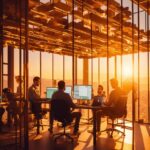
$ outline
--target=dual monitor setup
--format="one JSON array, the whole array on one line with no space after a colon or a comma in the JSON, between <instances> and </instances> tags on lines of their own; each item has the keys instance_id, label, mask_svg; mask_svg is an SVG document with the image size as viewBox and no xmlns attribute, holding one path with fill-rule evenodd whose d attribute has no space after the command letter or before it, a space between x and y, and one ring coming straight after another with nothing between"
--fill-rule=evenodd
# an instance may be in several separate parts
<instances>
[{"instance_id":1,"label":"dual monitor setup","mask_svg":"<svg viewBox=\"0 0 150 150\"><path fill-rule=\"evenodd\" d=\"M64 92L68 93L72 98L73 96L73 99L89 100L91 100L92 96L92 86L90 85L74 85L73 91L72 92L72 88L71 86L67 86L66 85L65 90ZM51 99L54 92L58 90L58 88L56 87L47 87L46 92L46 98L50 98Z\"/></svg>"}]
</instances>

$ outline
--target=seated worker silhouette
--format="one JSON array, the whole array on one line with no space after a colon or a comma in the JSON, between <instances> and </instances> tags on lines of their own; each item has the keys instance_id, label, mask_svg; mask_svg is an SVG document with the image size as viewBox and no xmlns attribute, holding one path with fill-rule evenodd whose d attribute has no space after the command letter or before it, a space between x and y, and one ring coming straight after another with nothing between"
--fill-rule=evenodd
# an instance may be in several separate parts
<instances>
[{"instance_id":1,"label":"seated worker silhouette","mask_svg":"<svg viewBox=\"0 0 150 150\"><path fill-rule=\"evenodd\" d=\"M29 87L28 92L28 96L31 106L31 110L35 116L41 118L43 114L44 116L46 113L46 111L42 109L41 105L42 104L37 102L40 100L40 92L39 88L40 82L40 78L36 76L36 77L33 78L33 84Z\"/></svg>"},{"instance_id":2,"label":"seated worker silhouette","mask_svg":"<svg viewBox=\"0 0 150 150\"><path fill-rule=\"evenodd\" d=\"M92 107L93 106L102 106L102 105L104 102L105 98L105 94L103 90L103 86L101 85L99 85L97 91L97 95L93 97ZM97 118L96 123L97 123L96 127L96 131L99 132L100 130L100 112L97 113Z\"/></svg>"},{"instance_id":3,"label":"seated worker silhouette","mask_svg":"<svg viewBox=\"0 0 150 150\"><path fill-rule=\"evenodd\" d=\"M16 101L16 97L15 93L12 93L11 90L12 89L6 88L3 89L3 94L5 101L8 101L8 107L6 109L8 113L7 118L8 119L7 124L10 126L12 122L12 119L14 119L15 123L17 123L18 117L18 113L19 115L20 110L18 106Z\"/></svg>"},{"instance_id":4,"label":"seated worker silhouette","mask_svg":"<svg viewBox=\"0 0 150 150\"><path fill-rule=\"evenodd\" d=\"M0 106L0 131L1 133L3 122L2 121L2 117L5 111L5 109L4 108Z\"/></svg>"},{"instance_id":5,"label":"seated worker silhouette","mask_svg":"<svg viewBox=\"0 0 150 150\"><path fill-rule=\"evenodd\" d=\"M119 100L120 96L124 94L122 89L118 86L118 82L117 79L113 78L114 79L110 79L110 82L111 86L113 89L110 93L107 101L103 102L103 106L109 106L107 107L102 107L101 111L98 111L97 113L97 117L96 115L97 119L97 132L101 131L100 130L100 122L101 116L109 116L116 113L117 111L116 112L117 107L116 109L117 101Z\"/></svg>"},{"instance_id":6,"label":"seated worker silhouette","mask_svg":"<svg viewBox=\"0 0 150 150\"><path fill-rule=\"evenodd\" d=\"M52 96L52 101L56 100L58 101L63 99L63 100L69 105L67 106L71 108L66 110L68 110L68 112L66 112L68 117L66 121L68 122L72 122L74 118L75 120L75 122L73 134L76 135L78 134L79 124L81 116L81 113L79 112L73 112L73 111L76 106L73 102L72 99L69 94L64 92L65 90L65 82L61 80L61 81L58 82L58 89Z\"/></svg>"},{"instance_id":7,"label":"seated worker silhouette","mask_svg":"<svg viewBox=\"0 0 150 150\"><path fill-rule=\"evenodd\" d=\"M108 101L104 102L104 105L109 107L102 107L102 112L101 110L100 115L105 116L109 116L118 113L117 110L116 106L117 107L118 107L117 103L120 97L120 96L124 95L124 93L122 89L118 86L118 80L114 78L109 80L111 81L110 82L111 86L113 89L110 93L108 99Z\"/></svg>"},{"instance_id":8,"label":"seated worker silhouette","mask_svg":"<svg viewBox=\"0 0 150 150\"><path fill-rule=\"evenodd\" d=\"M110 78L110 83L113 90L110 92L108 99L109 100L105 102L106 107L107 106L111 106L113 111L114 108L112 107L114 107L118 100L121 95L123 95L123 91L118 85L118 80L114 78L112 78L111 80Z\"/></svg>"}]
</instances>

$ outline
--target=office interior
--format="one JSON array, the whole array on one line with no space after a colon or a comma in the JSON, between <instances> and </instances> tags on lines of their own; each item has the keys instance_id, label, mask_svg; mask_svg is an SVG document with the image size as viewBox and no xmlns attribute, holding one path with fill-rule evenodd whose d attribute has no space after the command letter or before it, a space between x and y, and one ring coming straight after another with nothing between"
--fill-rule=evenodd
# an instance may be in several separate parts
<instances>
[{"instance_id":1,"label":"office interior","mask_svg":"<svg viewBox=\"0 0 150 150\"><path fill-rule=\"evenodd\" d=\"M120 87L127 86L128 90L127 111L125 132L125 136L120 138L117 132L113 138L109 138L106 133L96 137L97 142L96 149L118 149L127 150L131 149L140 150L150 149L150 89L150 80L149 75L150 71L150 55L149 51L150 31L150 19L149 14L150 0L20 0L1 0L0 3L0 78L0 91L1 101L0 106L6 108L6 105L3 106L2 89L9 87L15 94L17 86L15 77L20 75L24 81L19 83L23 90L23 94L20 93L20 100L23 95L24 100L19 102L21 108L25 109L20 122L17 126L14 122L11 127L4 127L7 120L7 112L5 111L3 118L4 125L0 134L0 149L43 149L51 149L52 139L51 134L48 130L49 118L49 113L43 121L45 125L43 131L40 127L40 132L37 136L36 127L33 129L33 115L28 113L29 108L28 89L32 84L33 76L39 76L41 80L40 85L40 93L42 98L46 97L46 89L49 87L57 87L58 80L64 80L67 86L71 86L72 91L75 85L91 85L93 89L93 94L97 95L97 88L99 84L103 85L106 97L108 97L112 89L109 82L111 78L117 78ZM80 128L81 134L74 145L73 149L78 150L83 149L88 150L93 149L92 134L87 132L88 129L92 129L92 125L88 121L92 114L91 110L81 110L83 118L87 118L87 120L81 119L81 123ZM102 119L102 128L105 129L107 122L107 116ZM70 143L66 144L62 142L59 148L68 149ZM80 104L85 103L89 105L92 100L80 100ZM137 96L135 101L134 93L135 88ZM48 104L43 104L43 107L49 108ZM56 131L60 133L59 129L56 123ZM73 100L76 102L79 100Z\"/></svg>"}]
</instances>

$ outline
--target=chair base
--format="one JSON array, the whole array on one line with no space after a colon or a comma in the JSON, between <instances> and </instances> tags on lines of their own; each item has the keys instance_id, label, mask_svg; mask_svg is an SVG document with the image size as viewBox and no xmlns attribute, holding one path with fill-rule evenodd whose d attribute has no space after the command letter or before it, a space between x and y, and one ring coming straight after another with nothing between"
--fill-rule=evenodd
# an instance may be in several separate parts
<instances>
[{"instance_id":1,"label":"chair base","mask_svg":"<svg viewBox=\"0 0 150 150\"><path fill-rule=\"evenodd\" d=\"M56 143L58 139L59 139L64 136L68 138L70 140L71 140L72 145L74 140L68 133L57 133L59 134L54 134L53 137L54 139L55 137L54 142Z\"/></svg>"},{"instance_id":2,"label":"chair base","mask_svg":"<svg viewBox=\"0 0 150 150\"><path fill-rule=\"evenodd\" d=\"M110 133L109 137L113 138L113 133L115 131L122 134L123 136L125 136L125 133L124 132L114 128L108 128L99 132L100 135L102 132L107 132L107 133ZM110 132L111 132L111 133Z\"/></svg>"}]
</instances>

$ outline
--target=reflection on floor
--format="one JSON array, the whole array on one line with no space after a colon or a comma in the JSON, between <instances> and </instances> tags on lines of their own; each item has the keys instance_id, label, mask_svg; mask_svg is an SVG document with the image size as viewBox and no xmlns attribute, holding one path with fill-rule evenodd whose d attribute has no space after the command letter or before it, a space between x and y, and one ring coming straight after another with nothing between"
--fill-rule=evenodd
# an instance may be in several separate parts
<instances>
[{"instance_id":1,"label":"reflection on floor","mask_svg":"<svg viewBox=\"0 0 150 150\"><path fill-rule=\"evenodd\" d=\"M92 125L90 124L85 124L85 121L82 120L83 123L80 126L80 131L81 133L79 137L74 137L74 141L73 149L71 143L71 142L63 138L59 140L57 144L54 144L52 136L53 135L49 133L48 128L49 127L44 127L44 130L41 129L41 132L37 137L36 132L36 128L30 129L29 133L30 137L29 146L30 150L72 150L70 149L79 150L92 150L93 148L93 138L92 134L88 132L88 131L92 129ZM105 132L100 135L97 135L97 149L106 150L132 150L132 132L131 123L127 122L126 123L126 136L123 138L120 134L116 133L114 134L113 138L108 138L106 133ZM150 126L144 125L135 124L135 150L150 150ZM15 143L15 135L14 131L13 131L1 134L0 135L0 150L15 150L16 146L12 144ZM62 128L55 123L54 133L56 133L62 131ZM101 126L102 130L106 128L106 122L104 118ZM48 124L48 120L44 119L42 124ZM72 132L72 128L67 128L67 132ZM6 144L8 143L9 145Z\"/></svg>"},{"instance_id":2,"label":"reflection on floor","mask_svg":"<svg viewBox=\"0 0 150 150\"><path fill-rule=\"evenodd\" d=\"M115 150L113 149L120 150L132 150L132 132L131 123L126 123L126 135L127 136L123 137L117 133L114 134L113 138L108 138L106 133L102 133L101 135L97 135L97 149L108 150ZM35 137L30 140L30 149L33 150L31 149L42 150L40 149L47 150L60 150L68 150L72 148L70 142L63 139L60 140L59 143L55 144L56 145L53 144L52 135L47 131L43 131L43 133L38 136ZM93 139L92 134L87 131L92 129L92 125L87 125L83 124L85 125L80 125L80 131L81 133L78 139L76 138L75 137L74 150L92 150L93 148ZM150 142L150 136L147 134L150 133L150 128L144 125L141 125L135 124L135 149L138 150L148 150L150 149L150 145L149 140ZM102 122L102 129L105 129L106 125L106 122ZM54 131L57 132L59 131L60 133L60 129L57 126ZM70 130L69 128L68 131Z\"/></svg>"}]
</instances>

